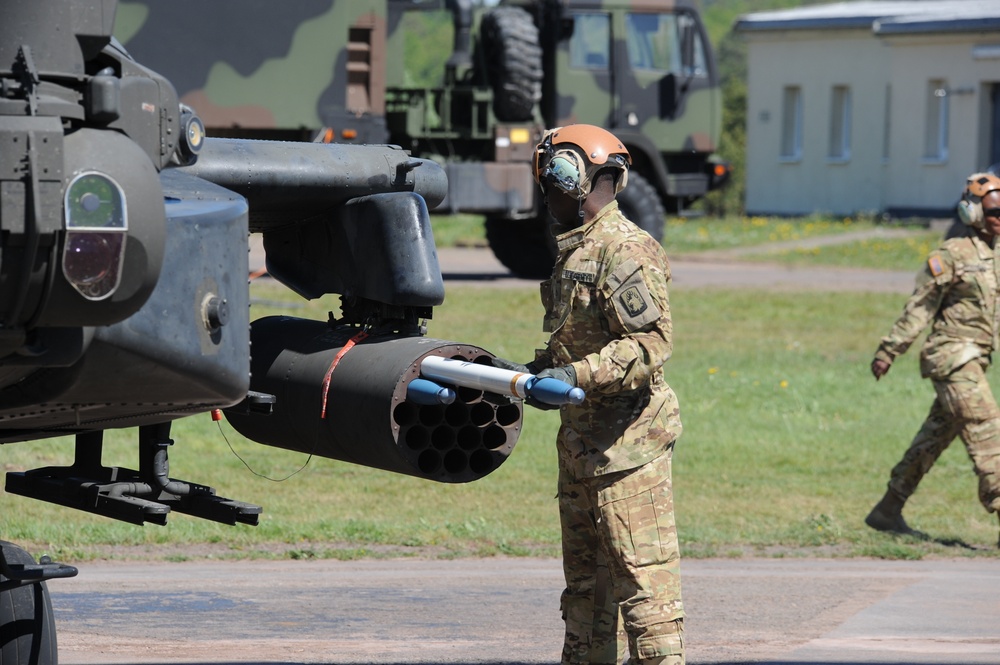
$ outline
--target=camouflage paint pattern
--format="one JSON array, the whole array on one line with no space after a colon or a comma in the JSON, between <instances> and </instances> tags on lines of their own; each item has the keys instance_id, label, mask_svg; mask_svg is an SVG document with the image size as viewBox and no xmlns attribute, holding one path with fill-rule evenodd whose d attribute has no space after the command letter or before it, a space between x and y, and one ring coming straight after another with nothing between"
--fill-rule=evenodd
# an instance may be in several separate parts
<instances>
[{"instance_id":1,"label":"camouflage paint pattern","mask_svg":"<svg viewBox=\"0 0 1000 665\"><path fill-rule=\"evenodd\" d=\"M674 444L682 431L677 398L663 377L663 365L672 353L672 326L667 288L670 277L669 263L660 244L621 215L617 202L610 203L586 226L558 235L559 256L551 278L540 285L545 314L543 329L551 334L546 349L537 352L536 364L543 366L572 366L588 398L579 406L561 406L561 426L556 440L560 467L559 494L566 587L561 601L566 627L563 663L616 662L619 606L631 653L641 662L683 663L682 607L677 536L674 522L670 462Z\"/></svg>"},{"instance_id":2,"label":"camouflage paint pattern","mask_svg":"<svg viewBox=\"0 0 1000 665\"><path fill-rule=\"evenodd\" d=\"M571 63L571 38L560 42L557 52L557 73L554 78L558 99L553 126L577 123L593 124L607 128L620 136L624 129L646 137L660 152L671 153L694 150L705 152L715 151L721 132L721 94L717 83L711 49L705 49L706 70L692 79L682 107L674 116L665 105L659 86L666 72L660 69L631 67L626 40L626 15L633 13L656 14L675 11L695 11L692 3L666 2L641 2L634 0L592 0L591 2L577 1L565 9L568 15L598 13L607 14L611 19L608 54L612 63L619 63L614 71L606 63L590 66ZM707 45L707 34L699 32L702 42Z\"/></svg>"},{"instance_id":3,"label":"camouflage paint pattern","mask_svg":"<svg viewBox=\"0 0 1000 665\"><path fill-rule=\"evenodd\" d=\"M114 32L133 56L154 70L166 73L177 88L183 102L195 108L207 127L289 128L315 132L327 126L343 127L347 118L354 118L365 111L356 104L369 103L369 111L380 119L383 112L384 64L373 63L372 98L363 102L349 100L347 44L351 25L372 30L373 39L385 34L385 2L335 2L331 0L303 0L293 3L259 2L249 3L242 0L174 0L168 2L120 2ZM373 138L373 142L384 141L384 132Z\"/></svg>"},{"instance_id":4,"label":"camouflage paint pattern","mask_svg":"<svg viewBox=\"0 0 1000 665\"><path fill-rule=\"evenodd\" d=\"M482 72L471 72L471 98L458 107L475 108L477 89L485 101L481 125L448 116L443 125L430 125L428 118L440 120L433 97L420 102L403 88L400 63L405 58L402 9L443 11L443 1L413 5L392 0L301 0L292 4L261 0L173 0L169 2L121 1L114 32L135 57L174 81L183 102L195 108L212 135L345 140L342 129L356 129L355 142L396 142L423 158L466 164L506 160L498 142L505 127L489 115L490 91ZM610 16L608 60L603 67L570 67L570 39L556 40L553 25L540 31L548 59L544 98L538 119L545 127L588 122L611 130L627 144L635 160L635 169L666 196L699 197L712 185L704 163L717 146L721 130L721 95L712 54L692 0L561 0L557 5L564 16L600 12ZM630 66L625 35L627 15L687 12L704 47L703 69L691 79L648 65L638 69ZM523 202L524 182L507 174L481 183L490 200L515 203L493 209L452 207L523 218L530 210ZM538 0L507 0L501 4L519 5L538 17ZM350 30L367 36L368 45L349 50ZM680 79L687 85L678 105L668 102ZM406 118L385 117L387 101ZM474 14L471 35L476 42L481 11ZM660 50L677 51L676 43L653 43ZM431 45L449 55L452 42ZM537 211L538 201L532 198L530 211ZM390 137L386 122L396 128Z\"/></svg>"},{"instance_id":5,"label":"camouflage paint pattern","mask_svg":"<svg viewBox=\"0 0 1000 665\"><path fill-rule=\"evenodd\" d=\"M636 167L647 179L674 195L688 194L668 173L690 173L690 167L670 162L674 156L696 153L706 156L715 151L721 136L721 92L716 73L713 54L693 2L644 0L562 0L565 15L603 15L608 17L607 33L592 37L588 46L581 46L582 33L560 41L555 51L555 74L546 84L545 116L550 127L582 122L605 127L622 139L634 155L644 154L648 163L639 162ZM669 72L653 64L651 54L642 68L631 65L627 40L629 15L652 15L677 12L691 17L702 62L701 70L689 79L685 78L676 59L671 61ZM677 105L670 103L669 84L679 80L688 84ZM574 61L573 50L595 48L596 62ZM696 194L705 193L707 182L692 184ZM662 173L653 167L661 156L667 163ZM578 23L574 32L583 29L583 23ZM643 55L637 50L636 61Z\"/></svg>"},{"instance_id":6,"label":"camouflage paint pattern","mask_svg":"<svg viewBox=\"0 0 1000 665\"><path fill-rule=\"evenodd\" d=\"M921 480L956 436L962 439L979 480L979 499L989 512L1000 510L1000 411L985 375L1000 332L1000 302L997 291L1000 284L1000 263L996 250L977 236L948 239L929 256L926 268L918 275L916 288L889 335L882 339L875 357L890 363L907 349L929 324L931 329L921 351L921 373L932 380L937 396L924 423L901 460L891 472L889 489L904 501L912 494Z\"/></svg>"}]
</instances>

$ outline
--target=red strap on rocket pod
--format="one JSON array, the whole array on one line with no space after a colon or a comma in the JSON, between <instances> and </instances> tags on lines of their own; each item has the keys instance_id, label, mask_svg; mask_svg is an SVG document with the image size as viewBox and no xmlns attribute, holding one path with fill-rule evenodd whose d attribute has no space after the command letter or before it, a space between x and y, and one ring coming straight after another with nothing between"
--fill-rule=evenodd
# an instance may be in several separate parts
<instances>
[{"instance_id":1,"label":"red strap on rocket pod","mask_svg":"<svg viewBox=\"0 0 1000 665\"><path fill-rule=\"evenodd\" d=\"M332 373L344 355L358 343L366 339L369 335L368 329L363 329L347 341L347 342L334 357L324 377L321 414L321 419L325 419L326 415L329 386L331 381Z\"/></svg>"}]
</instances>

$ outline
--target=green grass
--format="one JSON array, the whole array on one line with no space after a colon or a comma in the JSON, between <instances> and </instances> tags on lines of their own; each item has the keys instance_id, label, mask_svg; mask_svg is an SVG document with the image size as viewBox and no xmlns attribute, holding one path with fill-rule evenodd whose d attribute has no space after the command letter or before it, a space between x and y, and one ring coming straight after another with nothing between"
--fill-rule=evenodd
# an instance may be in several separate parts
<instances>
[{"instance_id":1,"label":"green grass","mask_svg":"<svg viewBox=\"0 0 1000 665\"><path fill-rule=\"evenodd\" d=\"M720 218L668 218L665 230L664 245L672 256L719 250L760 249L763 244L790 243L860 231L873 231L880 228L906 230L902 236L868 238L816 247L778 248L768 251L748 251L737 256L740 261L771 262L801 266L815 265L917 271L926 259L929 252L942 242L942 231L913 226L879 225L867 220L816 218L785 219L764 217Z\"/></svg>"},{"instance_id":2,"label":"green grass","mask_svg":"<svg viewBox=\"0 0 1000 665\"><path fill-rule=\"evenodd\" d=\"M487 247L486 235L482 216L474 215L459 214L455 215L433 215L430 220L436 247Z\"/></svg>"},{"instance_id":3,"label":"green grass","mask_svg":"<svg viewBox=\"0 0 1000 665\"><path fill-rule=\"evenodd\" d=\"M680 217L667 217L663 241L670 254L680 254L751 246L770 243L805 239L875 228L875 224L867 220L856 220L848 218L837 219L821 217L798 218L792 219L765 217L685 218Z\"/></svg>"},{"instance_id":4,"label":"green grass","mask_svg":"<svg viewBox=\"0 0 1000 665\"><path fill-rule=\"evenodd\" d=\"M723 218L703 217L688 218L671 216L666 218L664 230L664 244L671 253L687 253L741 247L749 247L766 243L803 239L875 228L875 224L869 220L839 219L816 217L791 219L767 217L727 217ZM430 218L436 247L470 246L487 247L482 216L461 214L457 215L435 215Z\"/></svg>"},{"instance_id":5,"label":"green grass","mask_svg":"<svg viewBox=\"0 0 1000 665\"><path fill-rule=\"evenodd\" d=\"M997 540L997 520L978 506L975 478L960 442L947 450L907 507L910 522L942 542L921 542L872 532L861 523L930 405L932 388L918 377L915 350L900 360L887 377L877 384L867 372L872 352L901 309L903 297L883 294L828 294L676 289L672 293L676 341L666 376L680 397L685 431L677 447L674 469L678 527L685 556L875 556L891 558L968 555L998 556L991 547ZM208 542L211 556L366 557L412 553L438 556L558 554L559 533L555 499L557 414L528 409L522 435L510 459L487 478L465 485L443 485L315 457L301 472L282 482L268 481L248 471L229 445L258 473L282 479L303 466L306 456L260 446L202 415L177 422L172 433L171 476L215 486L221 495L261 504L266 508L259 527L228 527L174 514L166 527L137 527L14 496L5 496L0 528L3 537L70 561L108 554L109 546L140 545L147 556L182 558L202 556L196 545ZM523 361L546 339L540 330L541 311L535 287L495 289L449 285L446 301L430 322L430 336L480 345L496 354ZM70 462L73 441L64 439L3 446L6 471ZM266 282L255 283L253 317L276 313L323 319L337 299L282 304L286 291ZM104 463L134 466L134 429L110 434Z\"/></svg>"},{"instance_id":6,"label":"green grass","mask_svg":"<svg viewBox=\"0 0 1000 665\"><path fill-rule=\"evenodd\" d=\"M921 422L933 396L929 384L919 379L914 354L904 357L883 381L875 383L867 368L879 336L887 330L902 304L901 298L876 294L790 294L678 291L674 294L677 346L667 374L681 400L685 430L676 461L678 521L687 552L711 554L733 550L765 553L790 548L830 548L839 553L892 556L900 541L868 530L860 521L884 489L889 472ZM961 444L957 442L941 459L907 509L907 518L938 538L988 546L995 542L997 522L981 510L975 497L976 482ZM964 554L966 549L934 544L905 544L910 557L935 553Z\"/></svg>"},{"instance_id":7,"label":"green grass","mask_svg":"<svg viewBox=\"0 0 1000 665\"><path fill-rule=\"evenodd\" d=\"M939 231L928 230L916 232L911 237L863 240L843 244L821 247L786 250L748 257L752 260L776 261L793 265L826 265L848 267L873 268L892 270L917 270L924 262L929 252L941 243L942 235Z\"/></svg>"}]
</instances>

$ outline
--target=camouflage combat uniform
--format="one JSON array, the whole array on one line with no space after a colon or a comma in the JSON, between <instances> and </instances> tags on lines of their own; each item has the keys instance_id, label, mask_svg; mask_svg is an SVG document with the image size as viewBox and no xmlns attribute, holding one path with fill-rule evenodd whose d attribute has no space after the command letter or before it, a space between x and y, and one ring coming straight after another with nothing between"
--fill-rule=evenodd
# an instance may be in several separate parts
<instances>
[{"instance_id":1,"label":"camouflage combat uniform","mask_svg":"<svg viewBox=\"0 0 1000 665\"><path fill-rule=\"evenodd\" d=\"M667 289L670 277L668 261L658 242L626 219L612 201L589 224L558 236L559 256L551 279L540 285L545 312L544 330L551 333L547 348L538 352L535 365L572 366L587 398L580 406L563 406L557 443L559 458L559 495L566 586L561 602L567 630L562 663L613 662L614 653L597 654L597 644L613 646L617 603L620 607L633 656L645 662L683 664L682 620L684 615L680 592L679 553L672 503L671 454L681 430L677 397L663 378L662 366L672 352L672 330ZM606 566L608 577L597 573Z\"/></svg>"},{"instance_id":2,"label":"camouflage combat uniform","mask_svg":"<svg viewBox=\"0 0 1000 665\"><path fill-rule=\"evenodd\" d=\"M979 479L979 499L989 512L1000 510L1000 411L985 376L1000 330L1000 300L997 295L1000 282L1000 262L994 248L977 236L947 240L928 258L927 267L918 277L917 287L888 336L883 338L875 357L890 363L906 350L930 323L931 329L921 352L921 374L933 382L937 396L924 423L901 460L892 470L888 489L904 502L915 490L921 479L956 436L961 436Z\"/></svg>"}]
</instances>

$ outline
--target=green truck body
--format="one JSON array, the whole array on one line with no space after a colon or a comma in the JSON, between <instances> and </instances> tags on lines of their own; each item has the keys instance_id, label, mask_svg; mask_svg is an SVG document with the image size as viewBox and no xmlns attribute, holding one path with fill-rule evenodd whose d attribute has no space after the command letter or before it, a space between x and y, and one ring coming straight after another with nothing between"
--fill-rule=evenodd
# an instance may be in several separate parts
<instances>
[{"instance_id":1,"label":"green truck body","mask_svg":"<svg viewBox=\"0 0 1000 665\"><path fill-rule=\"evenodd\" d=\"M728 167L714 156L721 132L721 95L712 50L693 0L503 0L496 6L473 5L471 0L298 0L281 4L262 0L176 0L170 3L121 2L114 34L137 59L166 74L176 86L182 102L196 109L212 136L397 144L419 157L439 161L449 177L449 194L435 212L484 214L489 244L499 259L516 274L545 277L554 256L540 196L530 170L531 151L545 128L585 122L608 128L626 143L634 161L629 185L620 202L634 222L661 238L665 211L676 212L728 180ZM434 54L442 64L431 80L415 80L409 68L416 55ZM421 43L413 43L415 21L441 28Z\"/></svg>"}]
</instances>

